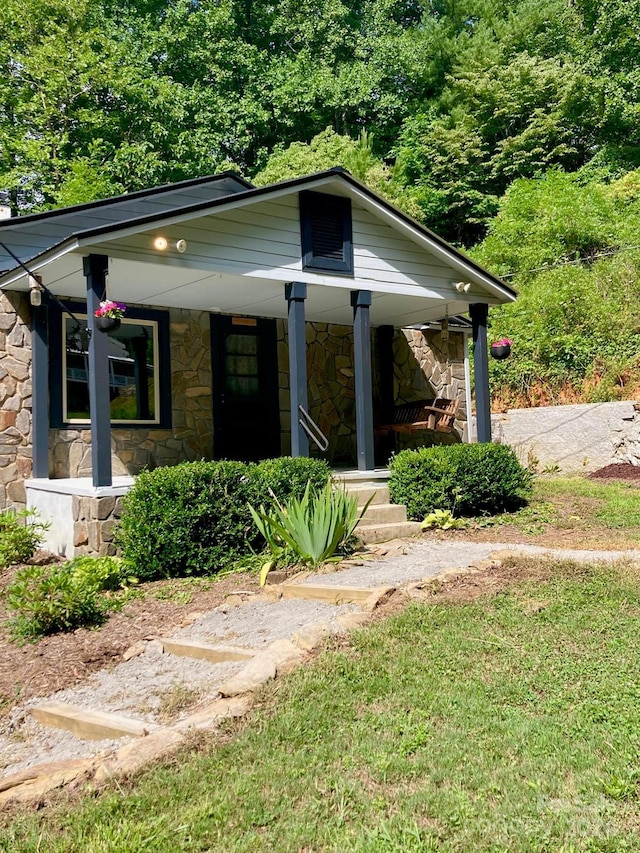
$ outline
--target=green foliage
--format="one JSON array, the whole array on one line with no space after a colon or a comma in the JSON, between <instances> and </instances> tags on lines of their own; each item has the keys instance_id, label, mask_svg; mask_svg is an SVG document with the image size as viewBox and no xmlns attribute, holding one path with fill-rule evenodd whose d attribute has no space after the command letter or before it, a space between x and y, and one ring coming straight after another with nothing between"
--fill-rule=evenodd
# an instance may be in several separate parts
<instances>
[{"instance_id":1,"label":"green foliage","mask_svg":"<svg viewBox=\"0 0 640 853\"><path fill-rule=\"evenodd\" d=\"M550 172L542 179L515 181L505 196L485 242L473 253L481 262L504 274L513 274L519 297L517 303L491 310L491 338L507 336L514 340L511 359L490 365L493 390L507 403L533 404L555 402L561 392L578 401L597 401L621 397L640 360L640 303L636 283L640 268L640 253L635 249L640 218L639 171L609 183L585 180L581 176Z\"/></svg>"},{"instance_id":2,"label":"green foliage","mask_svg":"<svg viewBox=\"0 0 640 853\"><path fill-rule=\"evenodd\" d=\"M408 517L418 521L437 510L447 510L460 516L489 515L520 507L525 503L530 490L531 476L520 464L511 448L505 445L489 444L469 444L461 445L441 446L402 451L391 459L389 487L392 502L407 505Z\"/></svg>"},{"instance_id":3,"label":"green foliage","mask_svg":"<svg viewBox=\"0 0 640 853\"><path fill-rule=\"evenodd\" d=\"M284 458L252 464L231 461L186 463L142 473L123 501L123 513L115 537L124 559L138 578L145 579L203 574L220 571L253 549L261 547L262 543L247 514L247 504L261 501L270 506L269 487L280 502L302 495L309 480L312 492L322 487L328 478L328 468L323 461Z\"/></svg>"},{"instance_id":4,"label":"green foliage","mask_svg":"<svg viewBox=\"0 0 640 853\"><path fill-rule=\"evenodd\" d=\"M101 624L116 602L102 593L116 591L137 582L135 578L129 576L124 562L117 558L105 556L101 557L79 556L61 565L43 566L28 566L18 571L6 591L8 608L16 614L10 621L10 629L14 639L33 639L49 634L73 630L78 627L87 627Z\"/></svg>"},{"instance_id":5,"label":"green foliage","mask_svg":"<svg viewBox=\"0 0 640 853\"><path fill-rule=\"evenodd\" d=\"M456 529L464 528L466 526L464 520L455 518L453 514L450 510L435 509L435 510L427 514L422 523L422 529L425 530L436 528L443 530Z\"/></svg>"},{"instance_id":6,"label":"green foliage","mask_svg":"<svg viewBox=\"0 0 640 853\"><path fill-rule=\"evenodd\" d=\"M43 541L43 534L49 528L49 523L37 521L37 512L32 509L23 509L19 511L9 510L0 514L0 570L14 564L27 561Z\"/></svg>"},{"instance_id":7,"label":"green foliage","mask_svg":"<svg viewBox=\"0 0 640 853\"><path fill-rule=\"evenodd\" d=\"M301 499L293 498L283 503L278 501L269 514L261 504L259 511L249 504L249 509L256 526L264 538L271 553L276 559L288 548L299 561L314 568L332 557L350 541L359 520L357 499L328 482L320 493L313 495L308 482Z\"/></svg>"},{"instance_id":8,"label":"green foliage","mask_svg":"<svg viewBox=\"0 0 640 853\"><path fill-rule=\"evenodd\" d=\"M259 496L259 500L267 505L272 504L271 491L279 502L286 502L291 496L302 497L308 482L312 483L310 487L312 494L320 493L329 479L331 471L327 463L323 460L300 457L281 457L264 460L250 470L254 490Z\"/></svg>"},{"instance_id":9,"label":"green foliage","mask_svg":"<svg viewBox=\"0 0 640 853\"><path fill-rule=\"evenodd\" d=\"M117 591L129 585L136 585L137 579L129 573L125 562L119 558L107 556L100 557L84 556L78 556L66 563L66 570L73 573L80 584L94 587L99 591Z\"/></svg>"}]
</instances>

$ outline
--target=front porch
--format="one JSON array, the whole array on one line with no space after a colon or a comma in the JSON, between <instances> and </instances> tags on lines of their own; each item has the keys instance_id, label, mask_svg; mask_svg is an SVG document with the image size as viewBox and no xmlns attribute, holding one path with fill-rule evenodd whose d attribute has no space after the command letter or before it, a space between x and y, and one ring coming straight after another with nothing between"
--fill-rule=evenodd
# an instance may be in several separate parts
<instances>
[{"instance_id":1,"label":"front porch","mask_svg":"<svg viewBox=\"0 0 640 853\"><path fill-rule=\"evenodd\" d=\"M82 480L65 491L67 541L71 523L106 522L120 495L90 491L123 487L121 479L147 468L201 458L259 459L268 456L321 454L310 437L306 412L327 438L326 457L332 465L351 465L364 472L386 463L391 447L374 435L374 424L398 403L435 396L460 397L456 438L470 440L468 342L473 337L478 441L490 441L486 327L489 306L515 297L503 283L341 171L333 171L256 190L230 174L0 223L2 329L5 340L0 365L7 382L1 401L0 507L26 502L26 490L43 495L63 494L55 481ZM120 329L110 334L97 330L95 311L106 297L128 305ZM471 327L455 329L449 320L468 311ZM103 501L100 510L85 504L87 500ZM113 508L107 513L105 499L114 497Z\"/></svg>"}]
</instances>

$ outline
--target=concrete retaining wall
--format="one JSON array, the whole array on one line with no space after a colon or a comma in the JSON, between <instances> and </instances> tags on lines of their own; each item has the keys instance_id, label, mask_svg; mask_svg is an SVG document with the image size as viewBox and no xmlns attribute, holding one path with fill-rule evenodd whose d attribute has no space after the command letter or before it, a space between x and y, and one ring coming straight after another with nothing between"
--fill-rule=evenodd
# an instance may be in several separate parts
<instances>
[{"instance_id":1,"label":"concrete retaining wall","mask_svg":"<svg viewBox=\"0 0 640 853\"><path fill-rule=\"evenodd\" d=\"M522 463L540 471L555 467L564 472L590 472L611 463L629 462L640 466L640 403L625 401L609 403L566 405L553 407L511 410L506 413L492 416L493 441L512 445Z\"/></svg>"}]
</instances>

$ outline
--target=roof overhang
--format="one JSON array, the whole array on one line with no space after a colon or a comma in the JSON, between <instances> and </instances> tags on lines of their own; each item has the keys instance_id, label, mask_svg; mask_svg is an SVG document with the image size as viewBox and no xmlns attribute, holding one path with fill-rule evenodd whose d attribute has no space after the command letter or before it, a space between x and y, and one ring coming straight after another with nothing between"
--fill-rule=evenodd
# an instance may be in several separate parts
<instances>
[{"instance_id":1,"label":"roof overhang","mask_svg":"<svg viewBox=\"0 0 640 853\"><path fill-rule=\"evenodd\" d=\"M347 277L304 273L289 268L262 270L240 275L229 269L204 267L188 255L156 255L140 260L127 242L132 237L189 223L232 210L239 210L263 201L271 201L296 193L301 189L330 190L334 193L348 196L375 216L451 269L451 299L417 284L371 284L373 299L371 318L373 324L412 325L467 311L469 302L483 301L492 304L514 301L516 295L508 286L459 251L388 203L342 170L331 171L262 188L250 188L226 197L187 206L168 213L141 217L76 233L28 261L26 265L32 272L43 274L47 287L59 297L82 298L87 294L82 269L82 257L92 253L104 254L110 257L109 294L111 298L136 304L277 317L287 316L283 284L294 279L308 282L307 317L312 320L336 323L350 323L353 316L347 291L354 289L354 281ZM0 288L22 290L29 288L24 268L17 267L0 274ZM473 298L454 290L457 280L472 283L475 291Z\"/></svg>"}]
</instances>

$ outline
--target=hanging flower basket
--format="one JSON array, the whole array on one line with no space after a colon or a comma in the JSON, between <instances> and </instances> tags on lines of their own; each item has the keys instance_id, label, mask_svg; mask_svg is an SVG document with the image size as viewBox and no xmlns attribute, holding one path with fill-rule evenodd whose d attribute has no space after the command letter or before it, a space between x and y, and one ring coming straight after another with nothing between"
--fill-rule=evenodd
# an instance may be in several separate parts
<instances>
[{"instance_id":1,"label":"hanging flower basket","mask_svg":"<svg viewBox=\"0 0 640 853\"><path fill-rule=\"evenodd\" d=\"M99 331L107 333L115 330L119 328L121 324L121 319L107 316L95 316L95 326Z\"/></svg>"},{"instance_id":2,"label":"hanging flower basket","mask_svg":"<svg viewBox=\"0 0 640 853\"><path fill-rule=\"evenodd\" d=\"M508 338L504 338L491 344L490 353L493 358L499 360L503 360L509 357L511 350L512 341Z\"/></svg>"},{"instance_id":3,"label":"hanging flower basket","mask_svg":"<svg viewBox=\"0 0 640 853\"><path fill-rule=\"evenodd\" d=\"M121 318L125 315L126 307L124 304L108 300L101 302L99 307L94 313L94 318L95 326L99 331L106 332L115 331L121 324Z\"/></svg>"}]
</instances>

